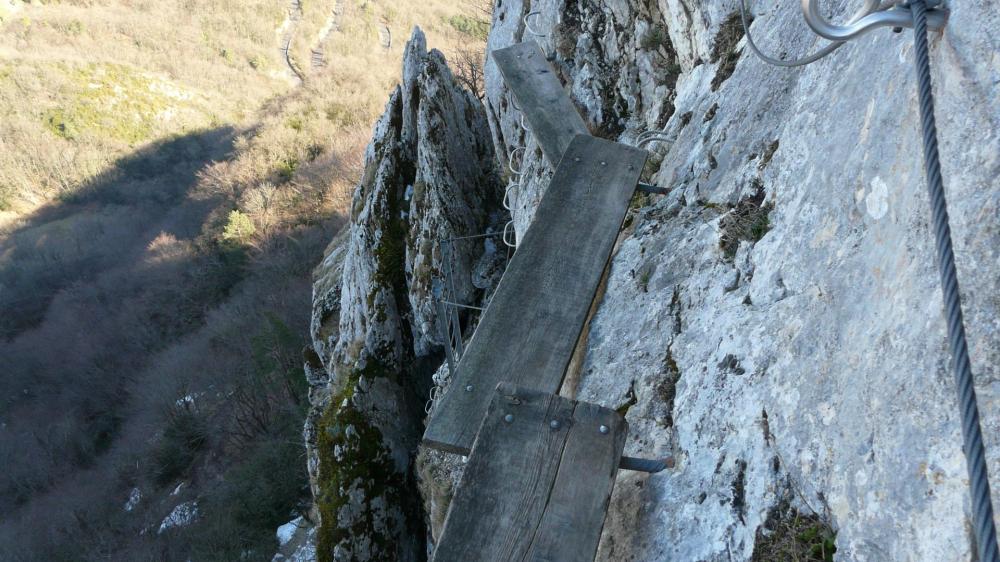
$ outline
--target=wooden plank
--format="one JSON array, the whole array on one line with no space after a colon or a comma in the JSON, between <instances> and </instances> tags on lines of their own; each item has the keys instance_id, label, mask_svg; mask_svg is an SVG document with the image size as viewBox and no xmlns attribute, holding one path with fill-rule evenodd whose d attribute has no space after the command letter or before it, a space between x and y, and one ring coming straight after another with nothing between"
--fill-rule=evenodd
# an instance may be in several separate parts
<instances>
[{"instance_id":1,"label":"wooden plank","mask_svg":"<svg viewBox=\"0 0 1000 562\"><path fill-rule=\"evenodd\" d=\"M459 363L448 391L438 401L423 437L428 446L467 455L479 424L498 383L509 382L522 387L553 394L558 391L602 274L608 261L647 155L645 151L582 134L574 139L556 170L531 225L510 262L489 305Z\"/></svg>"},{"instance_id":2,"label":"wooden plank","mask_svg":"<svg viewBox=\"0 0 1000 562\"><path fill-rule=\"evenodd\" d=\"M503 384L498 387L484 418L456 495L452 502L434 558L436 562L480 561L497 562L532 560L578 562L594 558L615 476L614 469L622 452L627 425L616 412L549 394L540 393ZM600 433L602 423L610 428L608 434ZM503 418L509 414L514 416L509 423ZM552 420L560 422L556 428L551 427Z\"/></svg>"},{"instance_id":3,"label":"wooden plank","mask_svg":"<svg viewBox=\"0 0 1000 562\"><path fill-rule=\"evenodd\" d=\"M434 559L439 562L475 560L507 560L520 559L530 545L531 533L541 519L552 483L556 476L569 425L565 423L561 430L552 431L548 426L550 419L572 420L573 402L550 394L518 392L506 384L494 391L494 396L480 427L476 441L457 493L451 504ZM503 419L509 413L514 419L509 423Z\"/></svg>"},{"instance_id":4,"label":"wooden plank","mask_svg":"<svg viewBox=\"0 0 1000 562\"><path fill-rule=\"evenodd\" d=\"M553 166L557 165L574 137L581 134L589 134L588 128L537 43L530 41L493 51L492 55L504 79L505 83L512 93L525 118L527 124L546 157Z\"/></svg>"},{"instance_id":5,"label":"wooden plank","mask_svg":"<svg viewBox=\"0 0 1000 562\"><path fill-rule=\"evenodd\" d=\"M567 439L559 469L544 515L533 539L526 560L543 562L593 560L598 547L612 490L627 434L627 424L618 412L592 404L579 402L574 412L574 422ZM600 433L601 426L609 428L607 433Z\"/></svg>"}]
</instances>

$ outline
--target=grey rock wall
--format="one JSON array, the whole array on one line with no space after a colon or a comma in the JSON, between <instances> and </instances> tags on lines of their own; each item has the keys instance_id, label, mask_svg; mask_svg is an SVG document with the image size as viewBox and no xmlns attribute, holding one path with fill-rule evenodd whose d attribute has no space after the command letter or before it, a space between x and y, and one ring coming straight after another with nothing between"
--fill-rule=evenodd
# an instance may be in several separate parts
<instances>
[{"instance_id":1,"label":"grey rock wall","mask_svg":"<svg viewBox=\"0 0 1000 562\"><path fill-rule=\"evenodd\" d=\"M332 243L316 272L312 328L313 348L305 353L312 408L305 427L310 479L320 524L316 534L318 560L422 560L426 557L424 520L411 469L422 427L423 408L435 369L440 362L442 345L431 297L431 279L440 278L443 262L438 240L483 232L498 219L499 181L484 108L473 94L458 86L440 52L427 50L424 34L417 29L406 48L402 83L393 92L366 152L364 174L354 194L349 230ZM482 286L474 285L472 272L487 252L482 242L455 245L452 267L457 271L454 299L468 304L483 298Z\"/></svg>"},{"instance_id":2,"label":"grey rock wall","mask_svg":"<svg viewBox=\"0 0 1000 562\"><path fill-rule=\"evenodd\" d=\"M967 485L924 187L910 35L881 30L860 38L818 63L799 70L770 68L747 51L732 0L585 1L499 0L488 45L490 50L535 37L545 49L595 134L629 144L645 130L664 130L677 141L654 146L647 179L672 189L670 196L638 197L620 238L579 365L564 388L577 398L624 410L631 429L625 454L648 457L676 456L677 467L656 476L620 471L597 559L620 561L695 561L768 560L763 550L778 531L773 518L791 509L836 531L837 561L973 560ZM335 244L318 272L314 329L316 403L343 392L339 382L370 360L399 367L433 355L438 345L425 271L439 271L433 239L496 224L493 148L499 161L524 146L521 183L512 191L517 235L527 230L553 170L520 120L494 64L486 63L486 111L427 71L442 68L417 40L409 47L403 82L375 133L346 245ZM931 39L941 144L972 356L995 492L1000 474L1000 62L999 13L985 0L954 3L949 28ZM353 400L376 426L394 474L411 473L410 456L421 428L409 411L412 390ZM771 53L797 57L820 47L792 3L758 6L752 28L759 44ZM438 535L463 464L459 457L424 451L417 466L431 541ZM475 246L458 260L461 298L481 299L497 268L486 246ZM395 285L377 273L384 242L401 238L405 238ZM844 19L856 6L839 1L827 3L835 19ZM533 22L539 37L524 29L522 16L540 10ZM321 428L313 421L306 434L317 443ZM323 465L314 453L314 482ZM477 185L456 193L450 185ZM474 146L472 163L462 158Z\"/></svg>"},{"instance_id":3,"label":"grey rock wall","mask_svg":"<svg viewBox=\"0 0 1000 562\"><path fill-rule=\"evenodd\" d=\"M967 480L948 356L923 174L910 33L873 32L804 70L772 69L745 49L733 2L523 2L505 0L498 5L489 47L498 48L530 37L520 20L530 9L543 12L532 21L594 133L628 143L642 130L663 129L678 136L673 146L655 146L653 182L673 189L672 195L639 200L612 263L609 281L590 329L585 359L575 384L580 399L627 409L631 432L626 454L643 456L677 455L677 469L657 476L620 472L600 551L600 560L750 560L770 512L784 502L822 518L837 532L837 560L972 560ZM949 28L931 39L941 143L968 328L993 481L1000 479L1000 137L1000 73L996 10L986 1L954 4ZM494 138L501 153L527 145L526 169L514 214L519 233L528 227L551 170L522 130L496 68L487 65L487 104ZM799 56L822 45L804 25L795 4L759 6L752 28L759 43L770 52ZM832 1L833 17L843 19L855 6Z\"/></svg>"}]
</instances>

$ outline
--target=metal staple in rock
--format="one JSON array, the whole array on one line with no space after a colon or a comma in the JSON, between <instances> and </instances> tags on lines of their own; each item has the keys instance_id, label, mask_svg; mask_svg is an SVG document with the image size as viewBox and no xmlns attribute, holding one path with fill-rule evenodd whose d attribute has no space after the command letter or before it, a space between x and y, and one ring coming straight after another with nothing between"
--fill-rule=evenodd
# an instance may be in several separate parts
<instances>
[{"instance_id":1,"label":"metal staple in rock","mask_svg":"<svg viewBox=\"0 0 1000 562\"><path fill-rule=\"evenodd\" d=\"M927 184L932 214L953 368L962 420L962 431L971 491L974 527L977 541L980 562L1000 562L982 435L973 377L964 327L960 295L939 157L930 68L926 8L924 0L916 0L910 4L914 23L916 75L918 83L920 114L923 132L923 146Z\"/></svg>"}]
</instances>

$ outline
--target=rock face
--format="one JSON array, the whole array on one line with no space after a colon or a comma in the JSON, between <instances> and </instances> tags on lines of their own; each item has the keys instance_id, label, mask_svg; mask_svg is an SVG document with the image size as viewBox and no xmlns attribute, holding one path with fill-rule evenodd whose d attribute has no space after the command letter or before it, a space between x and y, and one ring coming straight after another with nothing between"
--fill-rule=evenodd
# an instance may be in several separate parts
<instances>
[{"instance_id":1,"label":"rock face","mask_svg":"<svg viewBox=\"0 0 1000 562\"><path fill-rule=\"evenodd\" d=\"M648 181L673 189L666 197L639 196L622 232L579 364L566 381L576 398L623 410L631 428L625 454L645 457L676 456L677 468L655 476L620 471L602 539L598 560L774 560L775 544L802 542L793 522L809 521L821 552L836 548L836 560L973 560L968 493L924 181L910 36L878 29L809 67L793 70L769 67L747 50L734 2L681 0L590 2L504 0L495 6L490 49L537 37L596 135L628 143L644 130L664 130L677 141L654 145ZM348 244L332 251L317 280L316 385L333 398L331 412L355 411L368 424L329 424L379 444L360 456L394 490L408 490L409 452L420 431L408 407L413 358L431 357L437 344L424 270L437 271L433 238L489 224L491 184L491 149L481 140L490 134L500 162L513 154L523 173L512 196L517 235L527 230L553 170L520 120L493 62L485 67L487 134L473 99L435 111L440 116L472 112L472 124L437 139L426 110L439 58L412 44L403 80L375 134L365 179L359 187ZM934 34L931 44L944 170L994 498L1000 504L1000 69L996 11L984 0L955 3L946 32ZM380 492L362 481L340 487L365 501L345 504L336 514L341 529L367 517L381 522L336 543L347 560L415 521L400 512L401 493ZM756 12L752 30L762 49L794 58L821 47L792 3ZM462 463L453 455L421 454L420 481L433 537L438 536ZM447 187L429 180L421 165L484 178L453 211L445 211ZM461 297L478 299L475 287L477 250L462 257ZM472 168L458 166L453 154L478 153ZM845 19L854 6L833 2L834 19ZM523 15L539 10L531 22L538 37L523 29ZM306 431L323 449L321 422ZM386 254L397 269L379 269Z\"/></svg>"},{"instance_id":2,"label":"rock face","mask_svg":"<svg viewBox=\"0 0 1000 562\"><path fill-rule=\"evenodd\" d=\"M971 560L969 503L954 387L951 378L924 178L912 59L912 34L878 30L851 43L820 62L798 70L771 68L748 52L733 2L673 0L653 2L514 2L499 2L490 39L491 49L534 37L523 29L523 14L540 9L531 22L595 134L630 143L643 130L662 129L678 138L671 146L655 145L651 181L672 188L670 196L642 199L621 236L575 383L579 399L626 410L631 429L626 454L640 456L677 455L677 469L655 476L620 472L598 560L750 560L770 539L787 507L820 520L836 532L837 560ZM983 22L998 22L988 2L955 3L947 30L931 38L943 163L995 502L1000 502L1000 273L1000 69L995 60L1000 40ZM513 215L520 234L528 227L551 170L522 128L495 66L486 65L488 114L500 156L526 144L525 173ZM794 4L758 11L751 29L764 50L798 57L819 47ZM845 19L853 7L834 1L834 18Z\"/></svg>"},{"instance_id":3,"label":"rock face","mask_svg":"<svg viewBox=\"0 0 1000 562\"><path fill-rule=\"evenodd\" d=\"M479 234L495 223L500 191L495 158L484 109L474 95L458 86L439 51L427 52L424 35L417 28L406 49L402 84L393 92L366 153L365 173L354 195L349 231L331 245L317 272L314 289L313 348L305 353L313 407L305 429L311 481L320 522L317 534L317 560L423 560L426 556L424 520L410 469L422 428L423 406L442 350L431 293L431 283L448 264L457 272L453 298L463 303L479 302L485 291L473 285L472 272L481 260L492 260L481 241L454 245L451 262L444 263L438 241L457 236Z\"/></svg>"}]
</instances>

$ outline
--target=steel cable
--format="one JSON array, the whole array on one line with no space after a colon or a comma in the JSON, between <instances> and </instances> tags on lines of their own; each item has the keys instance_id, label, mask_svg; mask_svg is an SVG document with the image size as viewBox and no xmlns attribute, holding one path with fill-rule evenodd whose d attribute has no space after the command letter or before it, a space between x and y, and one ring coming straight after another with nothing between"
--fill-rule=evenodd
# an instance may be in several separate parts
<instances>
[{"instance_id":1,"label":"steel cable","mask_svg":"<svg viewBox=\"0 0 1000 562\"><path fill-rule=\"evenodd\" d=\"M949 341L956 387L961 415L962 431L971 491L973 524L975 531L980 562L1000 562L982 435L973 377L964 327L962 309L938 148L929 57L926 8L924 0L916 0L910 4L914 21L915 63L919 94L920 115L923 132L923 145L927 186L930 199Z\"/></svg>"},{"instance_id":2,"label":"steel cable","mask_svg":"<svg viewBox=\"0 0 1000 562\"><path fill-rule=\"evenodd\" d=\"M748 45L757 56L767 63L775 66L786 67L795 67L808 65L828 55L843 45L845 42L834 42L826 46L815 53L798 59L789 60L785 60L769 56L763 53L757 46L750 31L750 25L747 16L747 11L746 0L740 0L739 5L740 5L741 19Z\"/></svg>"}]
</instances>

